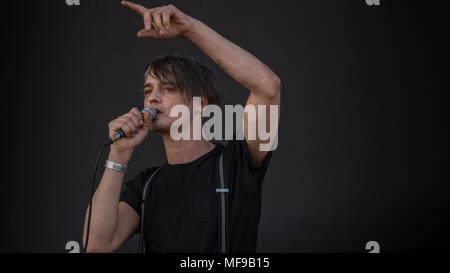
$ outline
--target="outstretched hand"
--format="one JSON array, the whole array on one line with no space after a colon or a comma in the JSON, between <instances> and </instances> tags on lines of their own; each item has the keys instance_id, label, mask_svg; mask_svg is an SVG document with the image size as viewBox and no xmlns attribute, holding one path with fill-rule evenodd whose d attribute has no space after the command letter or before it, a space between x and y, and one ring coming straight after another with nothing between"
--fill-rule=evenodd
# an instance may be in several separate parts
<instances>
[{"instance_id":1,"label":"outstretched hand","mask_svg":"<svg viewBox=\"0 0 450 273\"><path fill-rule=\"evenodd\" d=\"M121 4L131 10L142 16L144 23L144 29L141 29L137 34L138 37L143 38L170 39L185 35L190 29L192 25L192 18L182 12L174 6L172 5L157 7L149 9L143 6L127 1L122 1Z\"/></svg>"}]
</instances>

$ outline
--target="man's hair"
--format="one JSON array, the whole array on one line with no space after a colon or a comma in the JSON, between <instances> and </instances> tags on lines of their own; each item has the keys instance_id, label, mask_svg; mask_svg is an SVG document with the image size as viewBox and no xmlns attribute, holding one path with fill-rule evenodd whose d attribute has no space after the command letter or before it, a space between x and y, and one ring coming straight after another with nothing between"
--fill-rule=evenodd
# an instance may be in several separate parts
<instances>
[{"instance_id":1,"label":"man's hair","mask_svg":"<svg viewBox=\"0 0 450 273\"><path fill-rule=\"evenodd\" d=\"M192 103L192 97L205 95L208 101L208 104L222 104L222 99L217 91L216 84L216 79L214 73L210 68L203 64L193 57L182 56L171 54L164 57L156 57L147 64L144 75L144 85L148 75L150 75L161 82L168 82L176 86L187 100L190 106Z\"/></svg>"}]
</instances>

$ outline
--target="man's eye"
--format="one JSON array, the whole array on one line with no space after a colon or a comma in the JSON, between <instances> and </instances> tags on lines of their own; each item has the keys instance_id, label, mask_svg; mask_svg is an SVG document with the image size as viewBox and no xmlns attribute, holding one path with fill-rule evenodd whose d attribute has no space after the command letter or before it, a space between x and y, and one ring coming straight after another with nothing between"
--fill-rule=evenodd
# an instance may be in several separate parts
<instances>
[{"instance_id":1,"label":"man's eye","mask_svg":"<svg viewBox=\"0 0 450 273\"><path fill-rule=\"evenodd\" d=\"M144 96L147 96L151 94L152 90L146 90L143 92Z\"/></svg>"},{"instance_id":2,"label":"man's eye","mask_svg":"<svg viewBox=\"0 0 450 273\"><path fill-rule=\"evenodd\" d=\"M164 90L169 92L173 91L173 88L166 87L168 88L164 88Z\"/></svg>"}]
</instances>

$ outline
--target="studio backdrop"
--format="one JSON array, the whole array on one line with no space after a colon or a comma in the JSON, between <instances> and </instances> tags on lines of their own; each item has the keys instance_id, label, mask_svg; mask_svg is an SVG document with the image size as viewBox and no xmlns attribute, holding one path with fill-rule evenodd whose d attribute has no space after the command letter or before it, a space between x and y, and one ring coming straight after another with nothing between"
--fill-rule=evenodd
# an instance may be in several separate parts
<instances>
[{"instance_id":1,"label":"studio backdrop","mask_svg":"<svg viewBox=\"0 0 450 273\"><path fill-rule=\"evenodd\" d=\"M267 64L282 80L281 114L278 147L274 153L263 184L262 209L258 232L257 252L367 252L365 244L374 240L383 252L448 251L449 188L448 183L448 1L365 0L235 1L136 1L147 6L174 5L184 12L202 21ZM183 39L168 40L140 39L135 35L142 26L142 19L122 7L119 0L81 0L78 5L65 0L21 1L3 2L2 30L1 135L2 152L0 202L0 252L68 252L66 242L81 243L85 212L89 201L92 173L98 150L108 135L108 122L133 107L143 108L142 77L146 63L152 58L173 53L196 57L211 67L217 75L219 89L229 104L245 104L249 92L232 79L194 45ZM125 179L129 179L145 168L161 164L164 158L163 142L158 135L151 133L133 156ZM137 237L133 237L118 252L136 252Z\"/></svg>"}]
</instances>

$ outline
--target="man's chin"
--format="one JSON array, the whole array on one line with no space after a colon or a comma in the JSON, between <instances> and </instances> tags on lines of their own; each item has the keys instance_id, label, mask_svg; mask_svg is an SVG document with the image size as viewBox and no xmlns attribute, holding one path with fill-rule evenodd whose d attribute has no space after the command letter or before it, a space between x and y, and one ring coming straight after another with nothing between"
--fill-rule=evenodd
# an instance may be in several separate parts
<instances>
[{"instance_id":1,"label":"man's chin","mask_svg":"<svg viewBox=\"0 0 450 273\"><path fill-rule=\"evenodd\" d=\"M166 126L159 124L153 123L152 125L151 123L150 129L151 131L160 135L166 134L170 134L170 126Z\"/></svg>"}]
</instances>

